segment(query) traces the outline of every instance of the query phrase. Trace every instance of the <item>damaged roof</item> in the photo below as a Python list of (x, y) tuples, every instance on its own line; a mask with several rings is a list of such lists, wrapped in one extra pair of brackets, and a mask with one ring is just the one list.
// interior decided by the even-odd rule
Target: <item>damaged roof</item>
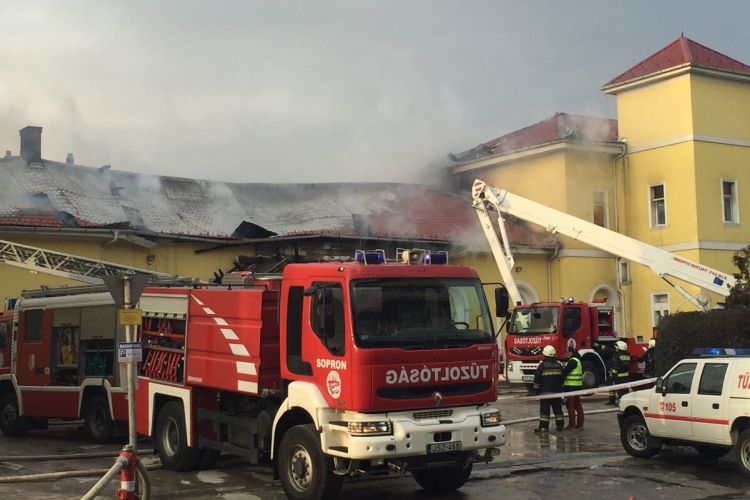
[[(51, 161), (29, 162), (21, 156), (0, 158), (0, 227), (16, 226), (42, 228), (95, 228), (132, 230), (141, 235), (189, 236), (236, 241), (302, 236), (340, 236), (461, 243), (485, 239), (470, 201), (470, 196), (462, 197), (427, 186), (391, 183), (256, 184), (250, 183), (229, 183), (123, 172), (104, 167), (99, 169)], [(507, 229), (512, 244), (522, 246), (555, 246), (558, 238), (543, 231), (533, 230), (520, 221), (508, 220)]]
[(564, 141), (615, 142), (618, 140), (618, 129), (617, 120), (562, 113), (556, 113), (553, 117), (538, 123), (504, 135), (461, 153), (448, 155), (451, 160), (462, 163), (469, 162), (479, 159), (508, 153), (550, 143)]

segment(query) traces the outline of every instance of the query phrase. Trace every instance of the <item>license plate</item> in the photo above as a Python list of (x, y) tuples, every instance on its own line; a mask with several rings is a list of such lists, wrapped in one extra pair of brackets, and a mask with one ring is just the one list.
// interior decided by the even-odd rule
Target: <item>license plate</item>
[(522, 377), (522, 381), (525, 382), (533, 382), (534, 380), (534, 376), (532, 375), (523, 375)]
[(427, 445), (427, 453), (437, 453), (455, 451), (461, 451), (461, 441), (453, 441), (455, 442), (436, 443)]

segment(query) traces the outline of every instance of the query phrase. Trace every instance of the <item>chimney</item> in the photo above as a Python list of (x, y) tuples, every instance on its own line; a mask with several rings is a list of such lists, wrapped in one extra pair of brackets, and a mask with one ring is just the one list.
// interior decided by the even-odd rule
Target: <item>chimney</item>
[(74, 165), (75, 164), (74, 160), (74, 156), (73, 153), (68, 153), (66, 159), (66, 164)]
[(6, 150), (5, 158), (10, 158), (11, 156), (11, 152), (10, 150)]
[(28, 163), (35, 162), (41, 162), (41, 139), (42, 127), (28, 126), (20, 130), (21, 142), (21, 155)]

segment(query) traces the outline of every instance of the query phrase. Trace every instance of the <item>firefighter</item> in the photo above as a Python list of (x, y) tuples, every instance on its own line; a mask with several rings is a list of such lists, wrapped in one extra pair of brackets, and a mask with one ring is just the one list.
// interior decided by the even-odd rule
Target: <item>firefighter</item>
[[(555, 358), (556, 354), (556, 350), (553, 346), (549, 345), (543, 348), (544, 358), (537, 368), (534, 379), (534, 389), (537, 394), (546, 394), (561, 393), (563, 389), (563, 384), (562, 367), (559, 361)], [(546, 433), (549, 429), (550, 407), (551, 407), (555, 416), (556, 429), (560, 431), (564, 430), (564, 418), (561, 398), (540, 399), (540, 409), (539, 426), (533, 430), (536, 432)]]
[(648, 344), (648, 348), (645, 353), (637, 358), (638, 362), (645, 362), (644, 373), (645, 378), (653, 378), (655, 375), (655, 361), (654, 357), (656, 341), (655, 339), (651, 339)]
[[(656, 339), (650, 339), (646, 352), (637, 358), (637, 362), (645, 362), (644, 371), (644, 378), (651, 378), (655, 377), (655, 351)], [(639, 390), (646, 390), (651, 389), (655, 386), (655, 382), (639, 387)]]
[[(573, 345), (569, 345), (566, 350), (566, 355), (567, 361), (562, 371), (564, 391), (567, 393), (583, 389), (583, 370), (581, 357)], [(584, 415), (580, 395), (576, 396), (566, 396), (566, 406), (569, 419), (569, 423), (565, 430), (583, 429), (584, 419)]]
[[(630, 356), (627, 349), (627, 344), (623, 341), (616, 341), (614, 350), (610, 347), (596, 343), (592, 343), (594, 347), (603, 353), (612, 357), (612, 363), (609, 372), (611, 385), (615, 385), (625, 383), (629, 381), (630, 371)], [(610, 406), (619, 404), (619, 400), (621, 396), (628, 393), (629, 389), (620, 389), (616, 391), (614, 390), (609, 390), (609, 401), (604, 404)]]

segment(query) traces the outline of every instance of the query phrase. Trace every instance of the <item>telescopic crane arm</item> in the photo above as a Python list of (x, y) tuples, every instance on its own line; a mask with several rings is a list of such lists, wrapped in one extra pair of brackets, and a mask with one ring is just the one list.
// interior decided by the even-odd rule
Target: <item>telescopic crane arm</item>
[[(706, 309), (708, 304), (700, 302), (692, 295), (669, 278), (676, 278), (727, 297), (730, 289), (735, 283), (734, 277), (634, 239), (500, 189), (487, 186), (482, 180), (475, 180), (473, 187), (473, 203), (491, 247), (504, 281), (513, 301), (520, 301), (520, 295), (511, 274), (514, 263), (504, 225), (503, 214), (508, 214), (523, 220), (540, 225), (553, 234), (559, 233), (620, 257), (648, 267), (699, 309)], [(500, 243), (489, 215), (489, 210), (497, 210), (501, 235), (504, 241)]]

